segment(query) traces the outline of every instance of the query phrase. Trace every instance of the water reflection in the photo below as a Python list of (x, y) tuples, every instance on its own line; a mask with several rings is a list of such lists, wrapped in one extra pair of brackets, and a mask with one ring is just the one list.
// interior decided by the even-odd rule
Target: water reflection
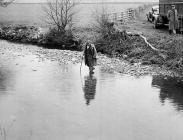
[(166, 100), (170, 101), (176, 109), (176, 110), (181, 111), (183, 111), (183, 81), (180, 80), (182, 79), (177, 79), (169, 77), (157, 76), (153, 76), (152, 85), (153, 87), (157, 87), (160, 88), (160, 93), (159, 97), (162, 104), (164, 104)]
[[(3, 91), (3, 92), (8, 90), (8, 89), (6, 88), (11, 87), (11, 83), (13, 80), (12, 73), (7, 69), (5, 69), (0, 67), (0, 91)], [(2, 92), (0, 92), (1, 94)]]
[(94, 99), (95, 98), (96, 88), (97, 80), (95, 76), (94, 78), (94, 75), (90, 73), (90, 74), (83, 79), (85, 79), (84, 83), (85, 81), (84, 86), (84, 90), (83, 88), (84, 92), (84, 96), (86, 101), (86, 105), (90, 105), (90, 101)]
[(6, 88), (6, 83), (5, 85), (6, 77), (1, 70), (0, 68), (0, 91), (7, 89)]

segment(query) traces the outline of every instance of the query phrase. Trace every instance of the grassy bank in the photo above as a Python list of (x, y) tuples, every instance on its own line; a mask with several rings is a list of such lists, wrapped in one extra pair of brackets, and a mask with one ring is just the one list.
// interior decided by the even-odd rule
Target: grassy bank
[(121, 58), (128, 61), (133, 64), (138, 63), (144, 65), (156, 65), (164, 68), (170, 70), (172, 70), (181, 74), (182, 74), (183, 68), (183, 58), (182, 60), (183, 52), (183, 36), (179, 35), (172, 36), (166, 35), (163, 36), (161, 35), (154, 37), (149, 38), (148, 40), (151, 44), (157, 48), (157, 50), (152, 49), (144, 40), (140, 35), (136, 34), (128, 34), (125, 30), (121, 31), (118, 31), (114, 29), (111, 32), (111, 28), (110, 31), (106, 34), (101, 34), (99, 38), (95, 42), (98, 52)]

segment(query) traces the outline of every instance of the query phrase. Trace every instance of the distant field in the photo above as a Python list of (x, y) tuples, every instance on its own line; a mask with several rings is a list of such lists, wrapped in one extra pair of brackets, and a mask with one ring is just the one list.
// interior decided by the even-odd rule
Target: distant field
[[(5, 8), (1, 7), (0, 8), (0, 23), (19, 24), (27, 24), (32, 25), (45, 26), (45, 24), (43, 21), (46, 15), (45, 14), (43, 11), (43, 7), (47, 5), (45, 4), (12, 4)], [(93, 21), (93, 14), (95, 10), (99, 11), (103, 8), (101, 7), (105, 7), (109, 13), (114, 12), (119, 12), (124, 10), (128, 8), (136, 8), (141, 5), (143, 4), (141, 3), (118, 3), (96, 4), (92, 3), (94, 4), (81, 4), (77, 5), (76, 9), (77, 13), (74, 19), (77, 23), (77, 25), (81, 26), (85, 26)]]

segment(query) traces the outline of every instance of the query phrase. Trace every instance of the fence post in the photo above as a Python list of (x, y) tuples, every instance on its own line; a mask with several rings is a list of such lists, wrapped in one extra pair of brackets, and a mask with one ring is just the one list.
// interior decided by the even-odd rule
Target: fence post
[(109, 14), (108, 15), (109, 21), (116, 23), (118, 23), (118, 25), (120, 21), (120, 24), (125, 24), (125, 22), (128, 22), (126, 21), (131, 20), (135, 18), (135, 10), (132, 8), (130, 8), (128, 9), (121, 11), (123, 12), (117, 13), (118, 12), (114, 13), (116, 12)]

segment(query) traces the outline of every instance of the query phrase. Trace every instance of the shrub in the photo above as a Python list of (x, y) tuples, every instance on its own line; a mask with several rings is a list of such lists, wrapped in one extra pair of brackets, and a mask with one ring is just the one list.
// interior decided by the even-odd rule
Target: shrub
[(72, 33), (71, 31), (67, 30), (64, 32), (58, 32), (58, 30), (54, 28), (53, 28), (49, 30), (49, 32), (44, 35), (44, 40), (46, 47), (51, 48), (64, 49), (79, 50), (80, 50), (80, 40), (76, 39)]

